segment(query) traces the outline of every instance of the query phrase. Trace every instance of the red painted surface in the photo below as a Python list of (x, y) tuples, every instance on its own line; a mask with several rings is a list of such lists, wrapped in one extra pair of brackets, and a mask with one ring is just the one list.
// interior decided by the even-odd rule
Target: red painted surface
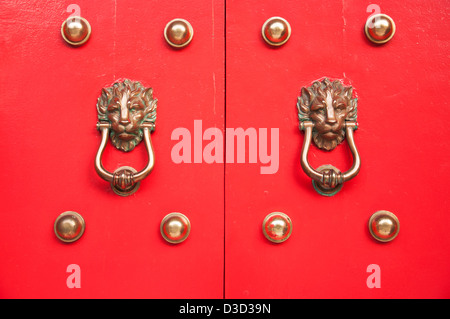
[[(71, 14), (65, 11), (70, 2), (3, 1), (0, 7), (0, 23), (3, 31), (0, 41), (0, 64), (1, 116), (6, 120), (0, 128), (2, 137), (0, 163), (2, 170), (0, 241), (0, 298), (74, 298), (134, 297), (141, 298), (222, 298), (223, 291), (223, 164), (174, 164), (171, 159), (171, 132), (178, 127), (192, 128), (194, 119), (202, 119), (205, 126), (223, 129), (224, 101), (224, 22), (223, 1), (205, 2), (118, 1), (77, 1), (82, 14), (92, 25), (92, 36), (83, 47), (73, 48), (65, 43), (60, 34), (61, 23)], [(156, 129), (152, 136), (156, 159), (154, 171), (142, 182), (138, 192), (127, 198), (118, 197), (95, 172), (94, 161), (101, 137), (95, 126), (97, 122), (96, 102), (102, 87), (109, 86), (117, 79), (126, 77), (152, 87), (158, 102)], [(69, 210), (79, 212), (86, 220), (86, 230), (80, 241), (70, 244), (59, 243), (53, 232), (53, 222), (60, 213)], [(193, 228), (188, 239), (179, 245), (168, 244), (161, 238), (159, 226), (164, 216), (172, 212), (180, 212), (188, 216)], [(176, 17), (186, 18), (195, 28), (194, 40), (184, 50), (174, 50), (164, 41), (163, 32), (166, 23)], [(109, 141), (103, 160), (105, 167), (111, 171), (124, 164), (141, 170), (147, 162), (145, 147), (142, 143), (129, 154), (120, 153)], [(81, 289), (67, 289), (68, 264), (79, 264), (81, 271)]]
[[(363, 34), (369, 2), (359, 1), (227, 1), (225, 18), (224, 1), (207, 2), (195, 0), (178, 2), (150, 1), (77, 1), (82, 15), (92, 24), (92, 36), (84, 46), (75, 49), (63, 42), (59, 26), (69, 15), (66, 2), (5, 1), (0, 5), (0, 74), (1, 156), (2, 204), (0, 230), (0, 298), (9, 298), (275, 298), (450, 298), (449, 205), (445, 181), (450, 178), (448, 160), (450, 153), (447, 121), (448, 53), (450, 36), (443, 11), (446, 5), (444, 1), (429, 3), (416, 0), (403, 2), (378, 1), (382, 13), (390, 15), (398, 25), (393, 41), (381, 46), (372, 45)], [(301, 88), (326, 75), (353, 85), (359, 98), (358, 123), (355, 140), (362, 157), (362, 171), (332, 198), (318, 196), (300, 166), (300, 151), (304, 136), (298, 129), (296, 101)], [(132, 197), (118, 197), (94, 170), (94, 158), (100, 142), (95, 104), (101, 88), (127, 77), (153, 87), (158, 103), (156, 129), (152, 136), (156, 158), (155, 168)], [(171, 159), (173, 129), (184, 127), (194, 134), (194, 120), (202, 120), (202, 128), (270, 128), (279, 128), (279, 170), (274, 174), (260, 174), (260, 163), (176, 164)], [(400, 234), (393, 242), (382, 244), (371, 239), (367, 225), (370, 215), (379, 209), (394, 212), (400, 220)], [(53, 232), (53, 222), (59, 214), (70, 209), (79, 213), (86, 219), (86, 230), (81, 240), (68, 245), (58, 241)], [(166, 243), (161, 237), (158, 226), (165, 215), (177, 211), (185, 214), (193, 225), (188, 239), (177, 246)], [(290, 216), (294, 227), (290, 239), (277, 245), (264, 238), (261, 225), (265, 215), (278, 210)], [(195, 30), (192, 44), (181, 50), (174, 50), (165, 43), (162, 32), (167, 22), (177, 17), (189, 20)], [(271, 16), (282, 16), (292, 24), (292, 38), (282, 47), (270, 48), (261, 37), (261, 25)], [(126, 164), (141, 170), (147, 161), (143, 144), (127, 155), (107, 145), (103, 162), (109, 171)], [(345, 171), (352, 163), (346, 141), (330, 154), (311, 147), (309, 159), (313, 167), (330, 163)], [(81, 288), (67, 288), (67, 268), (72, 263), (81, 268)], [(368, 265), (380, 265), (382, 288), (367, 288)]]
[[(449, 129), (447, 121), (448, 106), (448, 54), (450, 35), (443, 12), (449, 6), (443, 1), (430, 3), (419, 1), (377, 1), (382, 13), (390, 14), (397, 26), (397, 31), (390, 43), (380, 46), (372, 45), (365, 37), (363, 28), (368, 15), (366, 8), (372, 2), (347, 0), (343, 1), (278, 1), (227, 1), (227, 127), (259, 128), (270, 127), (280, 129), (280, 163), (278, 173), (271, 175), (261, 175), (256, 164), (226, 164), (226, 219), (225, 298), (407, 298), (450, 297), (449, 204), (446, 182), (450, 177), (449, 168), (450, 145), (448, 141)], [(358, 176), (345, 184), (341, 192), (330, 198), (323, 197), (316, 193), (300, 165), (300, 154), (304, 135), (298, 129), (296, 102), (301, 88), (324, 76), (341, 79), (354, 86), (358, 97), (358, 120), (360, 127), (355, 133), (355, 141), (362, 157), (362, 167)], [(376, 242), (370, 236), (367, 225), (371, 214), (379, 210), (389, 210), (400, 219), (400, 233), (394, 241), (384, 244)], [(260, 230), (264, 216), (275, 211), (285, 212), (293, 220), (292, 236), (283, 244), (273, 244), (266, 240)], [(292, 35), (286, 45), (274, 49), (265, 44), (261, 36), (261, 26), (270, 16), (281, 16), (291, 23)], [(308, 159), (313, 167), (330, 163), (344, 171), (351, 167), (351, 156), (346, 141), (329, 154), (312, 146)], [(366, 284), (369, 264), (379, 264), (381, 273), (381, 288), (368, 288)]]

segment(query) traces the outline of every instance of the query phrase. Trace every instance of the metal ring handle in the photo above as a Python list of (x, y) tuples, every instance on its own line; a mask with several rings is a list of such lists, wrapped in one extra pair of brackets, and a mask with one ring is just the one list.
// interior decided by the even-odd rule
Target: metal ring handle
[(123, 196), (127, 196), (136, 192), (139, 186), (139, 182), (149, 175), (153, 169), (155, 162), (155, 157), (150, 135), (150, 128), (151, 124), (142, 124), (144, 139), (148, 155), (148, 164), (139, 172), (137, 172), (132, 168), (126, 166), (118, 168), (114, 173), (111, 173), (104, 168), (101, 159), (107, 143), (111, 126), (111, 123), (98, 123), (97, 128), (102, 132), (102, 139), (95, 160), (95, 167), (98, 174), (101, 178), (110, 183), (113, 190), (116, 194)]
[(323, 168), (318, 170), (313, 169), (309, 163), (307, 158), (311, 142), (314, 125), (313, 121), (306, 121), (302, 123), (302, 129), (305, 130), (305, 137), (302, 149), (301, 158), (301, 165), (304, 172), (311, 178), (316, 189), (321, 194), (327, 196), (331, 196), (338, 192), (342, 186), (343, 183), (355, 177), (359, 173), (361, 164), (360, 156), (355, 144), (353, 132), (356, 127), (356, 122), (352, 121), (346, 121), (345, 125), (347, 139), (353, 158), (353, 164), (351, 168), (343, 174), (337, 169), (329, 165), (320, 167)]

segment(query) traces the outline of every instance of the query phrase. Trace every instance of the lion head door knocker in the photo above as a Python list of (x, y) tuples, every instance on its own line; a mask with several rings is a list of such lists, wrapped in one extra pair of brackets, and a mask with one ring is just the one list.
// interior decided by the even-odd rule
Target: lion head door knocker
[[(301, 166), (304, 171), (312, 180), (315, 190), (320, 194), (326, 196), (332, 196), (338, 192), (342, 187), (343, 183), (355, 177), (359, 173), (361, 163), (359, 154), (355, 145), (353, 131), (357, 129), (357, 98), (353, 98), (353, 88), (350, 86), (345, 86), (338, 80), (331, 82), (327, 77), (322, 80), (314, 82), (310, 87), (303, 87), (297, 103), (298, 115), (300, 123), (300, 130), (305, 131), (305, 136), (301, 156)], [(337, 168), (331, 165), (326, 165), (320, 166), (317, 170), (312, 168), (308, 162), (307, 158), (310, 145), (312, 140), (318, 148), (329, 151), (333, 149), (344, 140), (347, 135), (347, 139), (353, 158), (353, 166), (345, 173), (340, 172)]]
[[(116, 194), (123, 196), (127, 196), (136, 192), (139, 187), (140, 181), (150, 174), (154, 166), (155, 158), (150, 136), (150, 133), (154, 131), (155, 127), (157, 100), (153, 96), (153, 89), (144, 87), (141, 83), (126, 79), (122, 81), (114, 83), (110, 88), (103, 88), (97, 103), (98, 119), (97, 128), (102, 132), (102, 140), (95, 159), (95, 168), (100, 177), (111, 183), (111, 187)], [(102, 164), (101, 158), (108, 140), (110, 136), (113, 145), (121, 151), (128, 152), (132, 150), (144, 139), (148, 155), (148, 163), (142, 171), (138, 172), (132, 167), (124, 166), (117, 169), (112, 173), (107, 171)]]

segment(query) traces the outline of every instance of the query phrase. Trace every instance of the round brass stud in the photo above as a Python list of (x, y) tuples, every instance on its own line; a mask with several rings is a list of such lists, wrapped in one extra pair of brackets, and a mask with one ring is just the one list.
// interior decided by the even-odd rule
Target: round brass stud
[(85, 222), (82, 216), (75, 212), (71, 211), (67, 211), (59, 215), (55, 221), (54, 226), (54, 231), (57, 238), (64, 242), (68, 243), (76, 241), (83, 235), (85, 228)]
[(395, 23), (392, 18), (385, 14), (376, 14), (369, 17), (366, 22), (365, 27), (365, 33), (368, 39), (372, 42), (378, 44), (382, 44), (387, 42), (392, 39), (395, 33), (396, 29)]
[(400, 228), (400, 224), (398, 219), (393, 213), (386, 211), (377, 211), (370, 217), (368, 225), (371, 234), (373, 238), (381, 242), (387, 242), (391, 241), (398, 235)]
[(164, 239), (168, 242), (173, 244), (177, 244), (183, 242), (189, 235), (191, 227), (189, 219), (184, 215), (180, 213), (171, 213), (166, 215), (161, 222), (160, 229), (161, 234)]
[(266, 238), (270, 241), (276, 243), (280, 243), (286, 241), (290, 236), (292, 232), (292, 223), (290, 218), (286, 214), (279, 212), (274, 212), (267, 215), (264, 220), (262, 226), (263, 233)]
[(284, 44), (289, 40), (291, 33), (291, 28), (289, 23), (284, 18), (278, 17), (271, 17), (263, 24), (262, 29), (262, 36), (266, 42), (270, 45), (275, 46), (280, 46)]
[(64, 40), (68, 43), (72, 45), (77, 46), (84, 44), (89, 38), (91, 34), (91, 27), (88, 21), (81, 17), (70, 17), (62, 23), (61, 30), (61, 34)]
[(164, 30), (164, 36), (168, 44), (176, 48), (181, 48), (187, 46), (192, 40), (194, 33), (192, 26), (187, 20), (177, 18), (170, 21), (166, 26)]

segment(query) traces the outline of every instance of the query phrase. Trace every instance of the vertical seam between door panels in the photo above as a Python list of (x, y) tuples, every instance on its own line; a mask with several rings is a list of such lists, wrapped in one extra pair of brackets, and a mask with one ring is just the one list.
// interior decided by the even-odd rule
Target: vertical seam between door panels
[(225, 293), (226, 261), (226, 199), (226, 140), (225, 135), (226, 137), (227, 111), (227, 49), (227, 11), (226, 0), (224, 0), (224, 35), (224, 73), (224, 123), (223, 146), (224, 144), (223, 151), (224, 149), (223, 156), (223, 211), (224, 214), (223, 219), (223, 299), (225, 299)]

